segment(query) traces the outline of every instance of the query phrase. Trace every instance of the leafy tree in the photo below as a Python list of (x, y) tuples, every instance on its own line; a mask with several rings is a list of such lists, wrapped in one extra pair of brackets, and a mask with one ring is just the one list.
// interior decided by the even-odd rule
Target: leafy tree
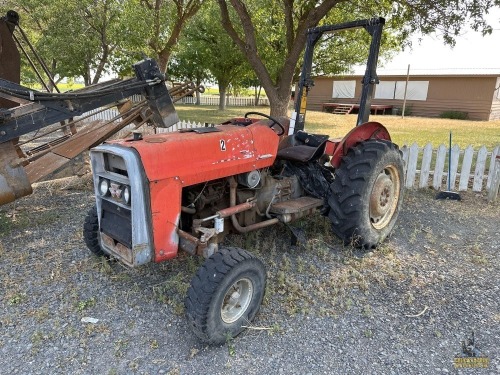
[(126, 21), (122, 26), (122, 33), (125, 41), (123, 47), (127, 53), (142, 53), (156, 58), (161, 70), (165, 71), (170, 57), (177, 44), (183, 28), (191, 17), (197, 13), (203, 3), (204, 0), (124, 0), (123, 7)]
[(60, 78), (67, 77), (82, 76), (87, 84), (97, 83), (105, 71), (110, 68), (109, 62), (121, 40), (120, 26), (121, 14), (121, 5), (119, 1), (113, 0), (20, 0), (9, 4), (20, 13), (21, 25), (27, 32), (36, 49), (45, 60), (49, 63), (51, 71)]
[(14, 9), (20, 13), (23, 27), (28, 33), (36, 48), (50, 65), (53, 73), (61, 77), (83, 76), (86, 84), (96, 83), (106, 71), (114, 71), (124, 74), (131, 74), (131, 65), (145, 55), (157, 58), (161, 68), (165, 69), (171, 53), (177, 43), (181, 31), (188, 19), (194, 15), (204, 0), (46, 0), (8, 0), (2, 3), (2, 9)]
[[(192, 44), (185, 42), (187, 43), (181, 44), (180, 50), (171, 61), (168, 69), (170, 77), (174, 77), (179, 80), (190, 81), (194, 82), (198, 87), (204, 81), (210, 79), (210, 73), (204, 64), (203, 55), (193, 48)], [(200, 105), (200, 94), (197, 90), (196, 95), (197, 100), (195, 104)]]
[[(405, 42), (410, 34), (416, 32), (429, 33), (440, 30), (446, 43), (453, 43), (454, 38), (468, 22), (475, 30), (482, 30), (485, 34), (492, 31), (485, 23), (483, 15), (490, 7), (500, 5), (500, 0), (470, 0), (456, 1), (440, 0), (432, 1), (428, 0), (402, 1), (373, 0), (361, 1), (331, 0), (316, 1), (308, 0), (217, 0), (221, 11), (224, 28), (243, 53), (254, 70), (266, 92), (271, 104), (271, 114), (277, 116), (286, 115), (292, 85), (306, 40), (306, 29), (314, 27), (325, 21), (325, 17), (342, 20), (361, 18), (369, 18), (375, 15), (387, 17), (387, 28), (393, 36), (388, 44), (394, 47)], [(346, 56), (345, 62), (354, 60), (359, 55)], [(353, 44), (351, 40), (342, 44)]]
[(236, 83), (246, 75), (250, 69), (244, 57), (236, 45), (222, 28), (218, 7), (208, 3), (193, 19), (188, 26), (181, 41), (182, 48), (176, 56), (173, 70), (176, 74), (189, 78), (197, 76), (201, 79), (208, 72), (218, 83), (220, 96), (219, 107), (222, 111), (226, 105), (226, 96), (230, 85)]

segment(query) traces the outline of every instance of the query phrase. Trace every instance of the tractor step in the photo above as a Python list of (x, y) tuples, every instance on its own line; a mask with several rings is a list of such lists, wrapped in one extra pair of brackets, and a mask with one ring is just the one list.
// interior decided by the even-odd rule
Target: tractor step
[(301, 212), (308, 211), (321, 206), (324, 204), (324, 200), (311, 197), (305, 196), (295, 199), (293, 199), (273, 204), (270, 208), (270, 213), (281, 215), (286, 214), (293, 214)]

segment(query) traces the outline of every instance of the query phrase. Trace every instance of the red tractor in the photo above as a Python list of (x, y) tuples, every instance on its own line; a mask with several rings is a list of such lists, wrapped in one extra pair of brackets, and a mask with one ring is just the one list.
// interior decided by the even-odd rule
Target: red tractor
[[(173, 259), (181, 249), (190, 254), (204, 256), (206, 260), (192, 280), (185, 302), (187, 317), (196, 335), (202, 340), (212, 344), (222, 343), (240, 333), (255, 316), (263, 299), (266, 281), (266, 270), (262, 262), (246, 250), (218, 246), (229, 232), (245, 233), (279, 223), (288, 223), (319, 210), (331, 219), (333, 232), (344, 241), (365, 248), (375, 248), (393, 228), (401, 206), (403, 186), (403, 163), (400, 152), (383, 126), (375, 122), (367, 122), (374, 85), (378, 82), (375, 69), (384, 19), (379, 18), (315, 28), (308, 31), (308, 41), (293, 119), (277, 118), (254, 112), (218, 125), (147, 136), (136, 133), (133, 138), (108, 142), (90, 150), (97, 205), (90, 210), (84, 224), (84, 238), (89, 249), (96, 254), (113, 256), (130, 267)], [(327, 136), (309, 134), (303, 131), (307, 93), (312, 85), (311, 74), (312, 50), (323, 33), (346, 29), (363, 26), (372, 37), (357, 126), (342, 139), (329, 140)]]

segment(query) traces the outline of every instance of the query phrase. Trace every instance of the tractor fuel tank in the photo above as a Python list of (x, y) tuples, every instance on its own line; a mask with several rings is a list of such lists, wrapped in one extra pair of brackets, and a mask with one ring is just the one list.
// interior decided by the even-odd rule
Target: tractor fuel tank
[(275, 132), (265, 124), (257, 122), (248, 126), (225, 125), (213, 127), (206, 127), (182, 130), (177, 132), (152, 135), (139, 140), (131, 139), (109, 142), (123, 146), (134, 148), (139, 154), (149, 181), (158, 181), (170, 178), (176, 179), (182, 187), (260, 169), (272, 165), (276, 157), (279, 139)]

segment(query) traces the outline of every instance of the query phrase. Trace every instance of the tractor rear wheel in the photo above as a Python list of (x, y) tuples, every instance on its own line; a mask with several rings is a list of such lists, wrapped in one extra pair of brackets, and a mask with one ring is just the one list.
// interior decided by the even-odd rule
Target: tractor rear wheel
[(89, 250), (93, 253), (98, 256), (105, 256), (106, 254), (102, 249), (100, 245), (99, 236), (99, 225), (98, 220), (97, 209), (95, 205), (87, 212), (84, 223), (83, 230), (83, 235), (85, 243)]
[(375, 247), (388, 236), (395, 224), (402, 204), (403, 186), (403, 163), (400, 151), (396, 145), (391, 142), (383, 140), (370, 140), (361, 143), (350, 149), (335, 172), (335, 178), (330, 188), (330, 195), (328, 202), (330, 208), (329, 217), (332, 222), (333, 232), (339, 236), (345, 243), (368, 249)]
[(192, 280), (185, 302), (187, 318), (195, 334), (202, 340), (210, 344), (222, 344), (242, 332), (246, 326), (253, 320), (261, 305), (265, 290), (266, 280), (266, 271), (262, 262), (252, 254), (242, 249), (236, 248), (224, 248), (214, 254), (206, 260)]

